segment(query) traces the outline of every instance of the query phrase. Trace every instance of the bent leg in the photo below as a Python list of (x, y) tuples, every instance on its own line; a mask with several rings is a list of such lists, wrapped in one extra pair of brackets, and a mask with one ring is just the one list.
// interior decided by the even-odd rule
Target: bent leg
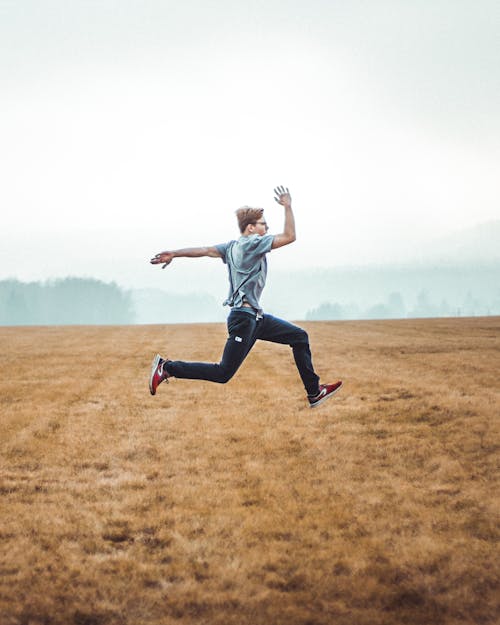
[(226, 383), (232, 378), (240, 366), (256, 340), (256, 319), (247, 313), (231, 312), (227, 321), (229, 335), (222, 356), (220, 363), (191, 362), (181, 361), (168, 361), (165, 367), (168, 373), (174, 377), (186, 379), (197, 379), (220, 383)]
[(259, 339), (282, 344), (287, 344), (292, 347), (295, 363), (305, 388), (308, 395), (314, 395), (318, 393), (319, 381), (319, 377), (314, 370), (310, 348), (308, 335), (303, 329), (288, 322), (266, 314), (258, 326), (257, 337)]

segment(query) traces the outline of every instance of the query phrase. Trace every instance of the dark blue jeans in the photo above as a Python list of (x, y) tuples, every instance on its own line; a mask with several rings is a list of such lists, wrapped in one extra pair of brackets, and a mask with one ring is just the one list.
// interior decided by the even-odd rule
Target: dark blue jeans
[(267, 314), (260, 319), (256, 319), (256, 314), (239, 310), (233, 310), (229, 315), (227, 322), (229, 336), (226, 343), (220, 363), (187, 362), (183, 361), (169, 361), (165, 368), (169, 374), (177, 378), (205, 380), (220, 383), (227, 383), (236, 372), (255, 343), (257, 339), (290, 345), (293, 351), (295, 362), (306, 391), (310, 396), (318, 393), (319, 378), (314, 371), (307, 333), (302, 329), (288, 322)]

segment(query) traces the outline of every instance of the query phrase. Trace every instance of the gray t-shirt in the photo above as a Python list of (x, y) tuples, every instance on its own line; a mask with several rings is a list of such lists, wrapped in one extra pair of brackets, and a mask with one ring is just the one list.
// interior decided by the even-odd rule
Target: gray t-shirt
[(223, 261), (228, 267), (230, 288), (229, 295), (223, 304), (236, 308), (241, 307), (244, 301), (249, 303), (261, 316), (262, 312), (259, 301), (262, 292), (265, 285), (267, 273), (267, 265), (266, 254), (271, 251), (274, 236), (269, 234), (263, 235), (254, 234), (249, 236), (242, 236), (237, 240), (233, 240), (227, 243), (219, 244), (214, 247), (220, 252)]

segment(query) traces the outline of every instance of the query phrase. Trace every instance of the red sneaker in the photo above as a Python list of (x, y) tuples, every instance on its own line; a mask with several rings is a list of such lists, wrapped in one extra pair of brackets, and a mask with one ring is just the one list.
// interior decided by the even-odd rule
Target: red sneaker
[(168, 361), (161, 358), (159, 354), (154, 357), (151, 368), (151, 372), (149, 382), (149, 387), (151, 395), (155, 395), (158, 385), (165, 380), (168, 384), (168, 379), (170, 376), (164, 367), (164, 364)]
[(342, 385), (342, 381), (337, 381), (336, 383), (330, 384), (321, 384), (319, 387), (319, 393), (314, 396), (308, 396), (309, 404), (311, 408), (316, 407), (322, 403), (334, 394), (340, 389)]

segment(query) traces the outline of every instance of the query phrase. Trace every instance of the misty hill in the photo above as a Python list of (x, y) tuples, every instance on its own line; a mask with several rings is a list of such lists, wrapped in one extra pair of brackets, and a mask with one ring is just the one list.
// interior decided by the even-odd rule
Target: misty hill
[[(270, 313), (290, 319), (309, 319), (313, 320), (475, 316), (500, 314), (500, 262), (486, 264), (466, 265), (462, 264), (392, 265), (347, 268), (288, 271), (272, 270), (262, 300), (264, 309)], [(151, 289), (132, 292), (137, 323), (167, 323), (213, 321), (224, 321), (228, 311), (220, 305), (225, 291), (218, 290), (210, 282), (198, 279), (196, 283), (204, 284), (206, 289), (212, 288), (212, 292), (186, 293), (182, 294)]]
[(277, 311), (285, 309), (290, 317), (298, 319), (356, 319), (452, 316), (471, 316), (500, 314), (500, 262), (481, 265), (418, 265), (328, 269), (277, 275), (273, 279), (266, 308)]

